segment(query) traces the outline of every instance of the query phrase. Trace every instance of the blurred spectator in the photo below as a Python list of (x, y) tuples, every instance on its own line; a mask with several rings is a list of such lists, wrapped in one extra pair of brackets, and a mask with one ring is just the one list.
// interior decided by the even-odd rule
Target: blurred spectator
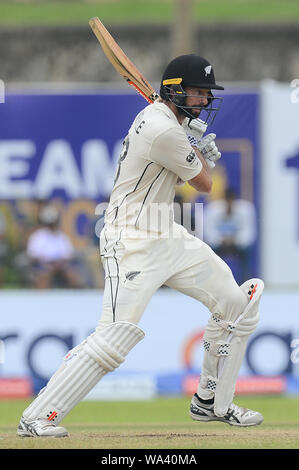
[(59, 227), (60, 218), (59, 213), (55, 207), (49, 205), (42, 208), (39, 217), (40, 227), (33, 232), (28, 239), (27, 248), (27, 255), (30, 261), (29, 274), (35, 288), (43, 289), (58, 286), (73, 288), (82, 287), (75, 265), (75, 256), (73, 245), (68, 237)]
[(251, 251), (257, 236), (257, 228), (256, 213), (254, 205), (247, 200), (237, 199), (236, 194), (232, 189), (226, 189), (224, 200), (216, 200), (207, 204), (204, 213), (204, 239), (220, 257), (224, 259), (231, 268), (237, 281), (241, 283), (253, 276), (252, 275), (250, 267)]
[(6, 222), (4, 217), (2, 213), (0, 211), (0, 287), (2, 287), (4, 278), (4, 270), (6, 257), (8, 249), (7, 245), (6, 234)]

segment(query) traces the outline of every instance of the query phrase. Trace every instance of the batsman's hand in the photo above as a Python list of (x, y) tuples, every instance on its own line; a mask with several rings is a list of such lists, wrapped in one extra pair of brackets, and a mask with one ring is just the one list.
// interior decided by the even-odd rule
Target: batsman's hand
[(189, 141), (191, 145), (196, 147), (199, 149), (206, 161), (208, 166), (211, 168), (215, 168), (215, 162), (221, 157), (221, 153), (219, 152), (214, 140), (217, 136), (214, 134), (209, 134), (203, 138), (203, 136), (207, 129), (207, 124), (199, 119), (194, 119), (190, 121), (188, 118), (185, 118), (182, 125), (187, 135)]
[(199, 150), (206, 161), (210, 168), (212, 168), (215, 166), (215, 162), (219, 160), (221, 158), (221, 154), (218, 149), (215, 142), (216, 134), (212, 133), (209, 134), (201, 139), (197, 146), (198, 150)]

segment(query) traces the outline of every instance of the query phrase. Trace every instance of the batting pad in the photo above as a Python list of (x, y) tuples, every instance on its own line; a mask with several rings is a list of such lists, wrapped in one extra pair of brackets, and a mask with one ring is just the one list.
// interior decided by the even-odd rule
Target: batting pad
[(220, 357), (218, 364), (218, 379), (215, 392), (214, 413), (218, 416), (224, 416), (233, 400), (237, 378), (246, 350), (248, 338), (257, 327), (259, 319), (259, 304), (262, 293), (264, 289), (264, 284), (262, 280), (258, 279), (252, 279), (239, 286), (249, 297), (249, 302), (247, 307), (234, 323), (234, 328), (229, 335), (226, 342), (228, 345), (228, 354)]
[(248, 302), (243, 311), (234, 321), (227, 321), (219, 314), (212, 314), (209, 321), (210, 327), (206, 329), (204, 337), (204, 346), (205, 352), (201, 376), (197, 392), (201, 398), (206, 399), (214, 397), (214, 412), (217, 416), (221, 417), (225, 415), (233, 399), (237, 379), (239, 372), (246, 350), (248, 338), (257, 327), (259, 319), (259, 303), (264, 287), (264, 283), (259, 279), (251, 279), (240, 286), (240, 288), (245, 294)]
[(23, 413), (24, 418), (29, 421), (37, 419), (44, 419), (54, 424), (58, 424), (69, 412), (72, 408), (78, 404), (106, 373), (112, 371), (116, 368), (124, 361), (126, 356), (135, 345), (144, 338), (144, 333), (140, 328), (133, 324), (128, 322), (116, 322), (102, 329), (97, 328), (87, 339), (68, 353), (65, 357), (63, 363), (56, 373), (51, 378), (47, 385)]

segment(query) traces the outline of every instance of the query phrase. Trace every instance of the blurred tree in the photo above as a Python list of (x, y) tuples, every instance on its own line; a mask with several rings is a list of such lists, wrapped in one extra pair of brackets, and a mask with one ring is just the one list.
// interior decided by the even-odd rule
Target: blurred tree
[(194, 0), (174, 0), (174, 13), (173, 36), (173, 57), (184, 54), (193, 53), (193, 36), (194, 32), (193, 17), (194, 17), (193, 12)]

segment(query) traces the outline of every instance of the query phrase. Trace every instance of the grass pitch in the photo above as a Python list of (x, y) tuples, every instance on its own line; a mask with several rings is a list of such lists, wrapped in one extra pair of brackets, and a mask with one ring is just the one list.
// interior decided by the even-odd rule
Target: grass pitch
[(0, 449), (187, 449), (299, 449), (299, 397), (292, 398), (279, 396), (270, 396), (256, 397), (237, 397), (234, 403), (260, 411), (265, 417), (264, 423), (258, 427), (239, 428), (216, 422), (204, 423), (192, 421), (188, 414), (190, 399), (186, 397), (170, 398), (159, 398), (151, 401), (139, 402), (81, 402), (65, 419), (62, 424), (68, 429), (70, 437), (61, 439), (46, 439), (22, 438), (16, 437), (16, 429), (21, 413), (29, 402), (21, 401), (0, 401)]

